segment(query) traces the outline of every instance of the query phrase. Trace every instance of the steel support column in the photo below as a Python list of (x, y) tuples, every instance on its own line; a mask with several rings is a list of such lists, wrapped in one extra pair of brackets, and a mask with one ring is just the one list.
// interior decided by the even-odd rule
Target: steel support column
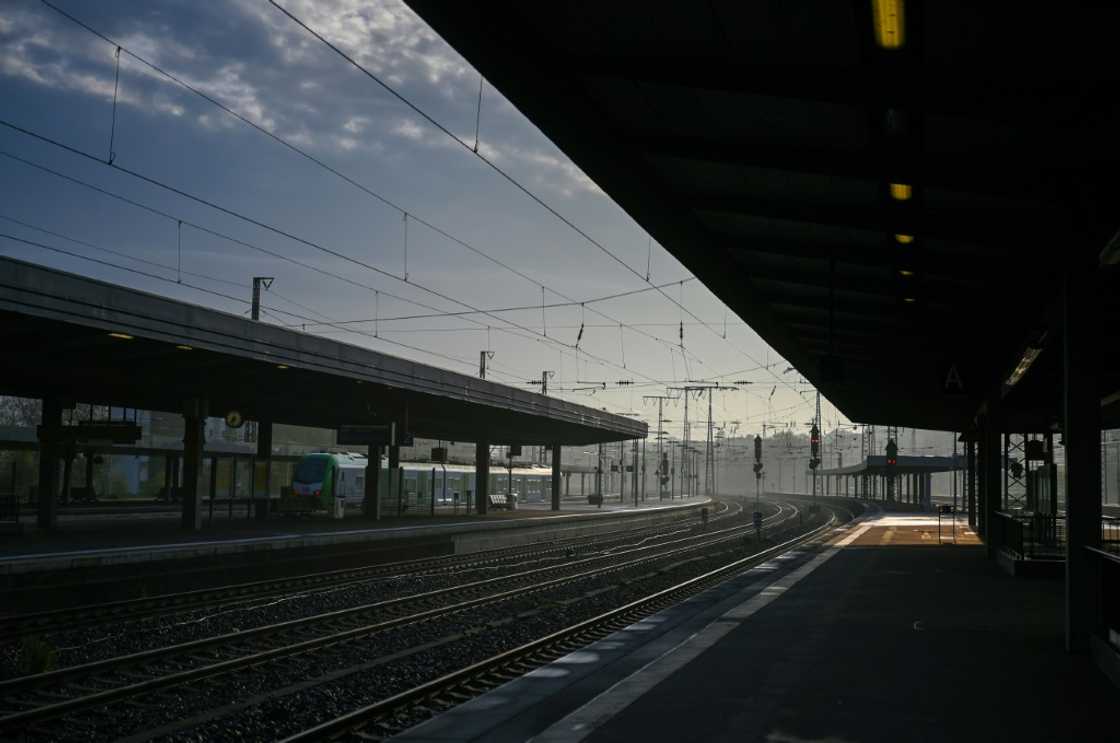
[(201, 492), (199, 485), (205, 434), (204, 429), (207, 412), (205, 402), (197, 399), (186, 402), (184, 409), (184, 424), (182, 481), (181, 494), (181, 527), (190, 530), (200, 530), (202, 525)]
[(399, 445), (391, 444), (388, 448), (388, 473), (389, 495), (390, 502), (392, 503), (394, 492), (396, 496), (396, 516), (402, 516), (403, 507), (403, 500), (402, 484), (398, 476), (400, 448)]
[(212, 454), (209, 460), (208, 496), (209, 498), (207, 524), (211, 523), (213, 519), (214, 504), (216, 497), (218, 458), (218, 457)]
[(562, 456), (562, 446), (558, 443), (554, 443), (552, 447), (551, 499), (551, 510), (556, 511), (560, 511), (561, 497), (560, 489)]
[(39, 474), (37, 504), (37, 524), (40, 529), (52, 530), (57, 527), (58, 455), (59, 449), (55, 437), (50, 434), (62, 427), (62, 403), (56, 398), (43, 398), (39, 440)]
[(977, 525), (976, 510), (976, 444), (971, 436), (966, 443), (966, 487), (965, 491), (966, 505), (969, 525), (975, 529)]
[(994, 395), (988, 401), (988, 411), (984, 419), (981, 433), (982, 441), (980, 462), (981, 466), (982, 493), (983, 533), (988, 557), (994, 559), (999, 546), (995, 542), (995, 530), (993, 526), (996, 514), (1000, 510), (1002, 488), (1001, 465), (1002, 435), (999, 429), (998, 414), (994, 409), (998, 402), (998, 397)]
[(488, 512), (490, 449), (488, 440), (481, 440), (476, 442), (475, 489), (475, 498), (476, 510), (479, 515), (484, 515)]
[(376, 521), (381, 519), (380, 478), (381, 446), (370, 444), (367, 449), (367, 462), (364, 485), (363, 514)]
[(92, 451), (87, 449), (85, 453), (85, 472), (84, 483), (88, 497), (93, 498), (94, 480), (94, 455)]
[(269, 420), (259, 420), (257, 427), (257, 442), (256, 463), (263, 463), (264, 469), (264, 489), (263, 498), (258, 498), (257, 492), (253, 493), (254, 503), (256, 510), (256, 518), (260, 520), (267, 519), (270, 511), (271, 503), (271, 483), (273, 436), (273, 423)]
[(1099, 341), (1096, 330), (1099, 317), (1095, 307), (1097, 292), (1092, 269), (1076, 266), (1066, 274), (1063, 284), (1063, 433), (1065, 452), (1065, 478), (1067, 541), (1066, 568), (1066, 649), (1071, 652), (1087, 651), (1097, 620), (1101, 586), (1094, 577), (1094, 562), (1085, 547), (1099, 547), (1101, 534), (1101, 430), (1100, 397), (1098, 391)]

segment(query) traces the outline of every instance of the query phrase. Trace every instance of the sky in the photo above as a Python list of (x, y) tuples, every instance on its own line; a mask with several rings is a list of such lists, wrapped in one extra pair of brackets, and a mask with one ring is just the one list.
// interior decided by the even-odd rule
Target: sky
[[(492, 350), (488, 378), (524, 388), (550, 370), (549, 394), (612, 412), (636, 414), (656, 425), (656, 404), (642, 399), (693, 379), (744, 385), (713, 394), (713, 416), (729, 435), (761, 433), (763, 424), (802, 427), (813, 416), (813, 388), (684, 268), (407, 6), (394, 0), (282, 0), (282, 5), (446, 130), (448, 135), (264, 0), (107, 0), (96, 3), (50, 0), (89, 30), (38, 0), (7, 0), (0, 8), (0, 121), (54, 140), (57, 144), (0, 125), (0, 236), (0, 254), (239, 314), (247, 314), (252, 276), (274, 277), (262, 320), (469, 374), (477, 374), (479, 351)], [(518, 189), (473, 153), (477, 127), (478, 151), (606, 249), (600, 249)], [(666, 430), (680, 436), (684, 405), (678, 400), (665, 403)], [(825, 428), (847, 419), (824, 399)], [(657, 285), (704, 322), (699, 324), (649, 283)]]

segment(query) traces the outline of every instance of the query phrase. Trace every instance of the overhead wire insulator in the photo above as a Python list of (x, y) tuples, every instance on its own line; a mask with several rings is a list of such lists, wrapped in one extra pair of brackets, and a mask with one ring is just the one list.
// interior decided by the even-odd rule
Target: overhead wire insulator
[(577, 336), (575, 347), (578, 351), (584, 330), (585, 322), (585, 306), (582, 302), (580, 305), (581, 313), (581, 322)]

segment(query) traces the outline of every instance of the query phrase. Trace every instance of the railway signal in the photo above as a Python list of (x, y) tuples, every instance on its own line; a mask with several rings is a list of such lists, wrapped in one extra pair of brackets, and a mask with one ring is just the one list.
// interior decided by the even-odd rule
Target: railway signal
[(821, 441), (819, 428), (815, 422), (811, 428), (810, 437), (811, 451), (810, 468), (814, 470), (817, 469), (820, 463), (820, 445)]
[(756, 534), (760, 540), (761, 532), (761, 513), (759, 504), (761, 480), (763, 472), (762, 451), (762, 440), (761, 436), (756, 434), (754, 444), (755, 462), (753, 466), (756, 479), (756, 507), (753, 515), (756, 527)]
[(888, 467), (893, 467), (897, 465), (897, 444), (893, 438), (888, 440), (886, 447), (886, 463)]

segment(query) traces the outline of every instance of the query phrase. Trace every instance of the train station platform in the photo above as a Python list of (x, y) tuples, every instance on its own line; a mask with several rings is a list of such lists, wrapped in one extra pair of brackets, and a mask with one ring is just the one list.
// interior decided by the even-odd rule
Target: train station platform
[(602, 523), (626, 519), (628, 524), (674, 518), (682, 511), (695, 510), (712, 503), (707, 497), (633, 503), (606, 502), (600, 507), (566, 501), (561, 512), (552, 512), (546, 504), (523, 504), (514, 510), (491, 511), (483, 516), (441, 509), (435, 515), (387, 518), (374, 522), (355, 515), (337, 521), (325, 518), (286, 518), (276, 515), (263, 521), (249, 518), (215, 519), (203, 532), (182, 531), (177, 515), (134, 513), (115, 516), (89, 515), (62, 522), (58, 530), (0, 537), (0, 576), (80, 569), (93, 569), (155, 561), (206, 558), (294, 549), (327, 548), (378, 542), (389, 546), (426, 544), (447, 553), (465, 553), (548, 538), (572, 536), (602, 528)]
[(1115, 689), (1087, 658), (1063, 652), (1062, 582), (1016, 580), (985, 559), (982, 544), (960, 521), (956, 543), (938, 537), (937, 517), (878, 512), (835, 532), (827, 542), (771, 561), (417, 726), (400, 738), (409, 741), (591, 741), (672, 740), (801, 742), (1113, 740)]

